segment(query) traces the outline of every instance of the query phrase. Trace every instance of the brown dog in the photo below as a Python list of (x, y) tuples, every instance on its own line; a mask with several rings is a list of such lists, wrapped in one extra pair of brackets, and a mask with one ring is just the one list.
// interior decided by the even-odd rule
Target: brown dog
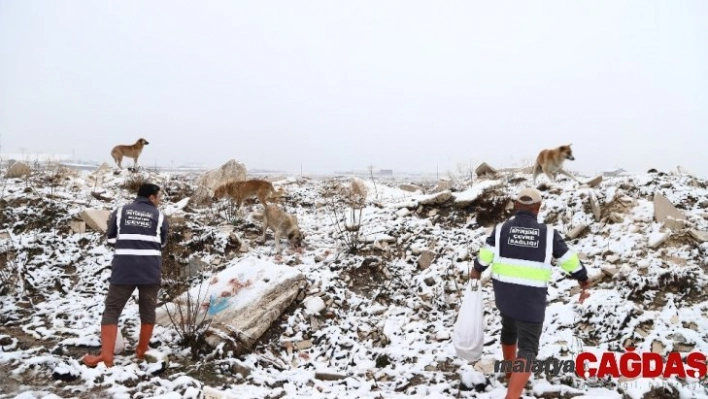
[(280, 240), (283, 235), (286, 236), (292, 248), (299, 248), (303, 245), (304, 235), (299, 228), (297, 218), (295, 215), (288, 214), (276, 206), (265, 206), (265, 213), (254, 213), (252, 218), (263, 221), (263, 233), (261, 241), (265, 243), (267, 229), (269, 228), (274, 231), (275, 246), (276, 252), (280, 252)]
[(148, 145), (150, 143), (143, 138), (139, 138), (134, 145), (118, 145), (113, 148), (111, 152), (111, 155), (117, 164), (120, 169), (122, 169), (122, 165), (121, 165), (123, 157), (132, 158), (134, 161), (134, 167), (137, 166), (138, 157), (139, 157), (143, 149), (144, 145)]
[(276, 191), (272, 183), (266, 180), (256, 179), (249, 179), (251, 180), (229, 182), (217, 187), (214, 193), (215, 200), (228, 196), (235, 200), (239, 209), (245, 200), (249, 198), (257, 197), (262, 205), (266, 207), (268, 198), (278, 198), (284, 194), (282, 189)]
[(551, 182), (556, 182), (556, 177), (558, 173), (562, 174), (572, 179), (577, 182), (580, 182), (577, 178), (561, 168), (565, 160), (575, 160), (571, 147), (572, 144), (560, 146), (554, 149), (544, 149), (539, 154), (534, 165), (533, 172), (533, 182), (536, 183), (536, 178), (543, 172), (548, 177)]

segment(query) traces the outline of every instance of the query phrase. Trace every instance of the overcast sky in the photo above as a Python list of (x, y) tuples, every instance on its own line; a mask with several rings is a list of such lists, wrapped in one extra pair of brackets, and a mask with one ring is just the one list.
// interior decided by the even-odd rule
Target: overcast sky
[(619, 167), (635, 172), (682, 167), (708, 178), (708, 1), (364, 1), (46, 1), (0, 0), (0, 128), (2, 152), (33, 152), (74, 153), (80, 158), (109, 162), (113, 144), (130, 144), (142, 136), (149, 141), (140, 161), (148, 165), (195, 162), (217, 165), (234, 158), (253, 168), (266, 168), (317, 173), (374, 167), (419, 172), (458, 170), (459, 165), (515, 166), (533, 161), (539, 150), (572, 142), (577, 161), (566, 164), (569, 170), (590, 174)]

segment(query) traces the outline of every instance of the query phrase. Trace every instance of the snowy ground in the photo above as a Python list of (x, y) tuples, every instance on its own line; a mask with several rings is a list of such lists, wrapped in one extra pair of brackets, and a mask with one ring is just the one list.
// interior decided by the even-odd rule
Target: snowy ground
[[(499, 339), (500, 324), (490, 285), (485, 287), (487, 345), (482, 360), (472, 365), (456, 357), (450, 338), (472, 258), (488, 233), (489, 223), (500, 220), (509, 196), (524, 184), (528, 175), (503, 175), (497, 180), (453, 181), (452, 191), (407, 192), (397, 187), (400, 182), (363, 180), (369, 190), (361, 222), (361, 247), (353, 254), (346, 251), (352, 236), (341, 232), (335, 219), (349, 209), (337, 199), (338, 186), (348, 187), (352, 178), (287, 178), (274, 182), (288, 193), (282, 206), (296, 214), (307, 239), (305, 251), (275, 254), (271, 232), (265, 244), (257, 243), (262, 227), (246, 213), (232, 219), (226, 201), (200, 203), (189, 201), (195, 175), (165, 173), (149, 177), (167, 189), (164, 208), (175, 217), (166, 269), (198, 260), (205, 262), (200, 277), (206, 279), (236, 262), (271, 262), (295, 268), (308, 278), (307, 298), (321, 297), (326, 307), (318, 317), (308, 314), (308, 301), (297, 300), (259, 341), (251, 353), (233, 358), (221, 350), (206, 350), (194, 361), (174, 328), (155, 327), (151, 353), (170, 364), (137, 362), (133, 354), (139, 329), (138, 305), (131, 300), (121, 318), (121, 329), (127, 342), (114, 367), (90, 369), (78, 363), (82, 355), (99, 347), (99, 325), (110, 269), (111, 253), (101, 232), (72, 233), (68, 222), (86, 207), (110, 209), (133, 198), (127, 187), (139, 175), (44, 169), (25, 179), (4, 179), (0, 204), (0, 372), (6, 376), (0, 384), (0, 398), (203, 398), (210, 388), (222, 391), (224, 398), (334, 397), (373, 398), (444, 397), (502, 398), (506, 388), (489, 369), (490, 362), (501, 358)], [(540, 217), (566, 232), (585, 222), (589, 227), (576, 239), (567, 242), (584, 256), (584, 264), (594, 276), (611, 267), (615, 275), (602, 280), (582, 306), (570, 289), (578, 285), (555, 269), (539, 357), (569, 359), (581, 351), (604, 352), (634, 345), (639, 352), (652, 350), (708, 353), (708, 294), (705, 288), (708, 244), (700, 244), (684, 230), (675, 231), (664, 244), (653, 250), (647, 244), (665, 229), (653, 221), (653, 194), (661, 193), (686, 214), (691, 228), (708, 231), (708, 192), (705, 181), (684, 175), (655, 173), (607, 178), (595, 189), (564, 180), (544, 192), (545, 204)], [(526, 395), (533, 397), (626, 398), (659, 397), (708, 397), (704, 381), (610, 381), (582, 380), (574, 375), (534, 376)], [(428, 248), (436, 254), (428, 268), (418, 267), (417, 258)], [(591, 192), (601, 206), (603, 221), (595, 222), (589, 200)], [(247, 246), (244, 252), (230, 247), (229, 235), (232, 229)], [(312, 346), (294, 350), (291, 345), (308, 341)], [(169, 299), (170, 289), (164, 289), (162, 301)], [(607, 221), (611, 212), (622, 218)], [(248, 204), (248, 210), (260, 209), (260, 205)]]

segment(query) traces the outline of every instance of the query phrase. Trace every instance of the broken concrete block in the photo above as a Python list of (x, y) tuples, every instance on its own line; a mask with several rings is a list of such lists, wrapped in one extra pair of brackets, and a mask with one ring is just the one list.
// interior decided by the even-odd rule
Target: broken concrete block
[(71, 220), (70, 223), (70, 227), (73, 233), (79, 233), (77, 234), (85, 233), (86, 231), (86, 223), (82, 220)]
[(654, 233), (650, 235), (648, 245), (650, 248), (655, 249), (662, 245), (670, 236), (672, 234), (668, 232), (665, 233)]
[(574, 239), (578, 237), (588, 226), (584, 224), (582, 224), (577, 226), (571, 230), (566, 234), (569, 239)]
[(703, 242), (708, 242), (708, 232), (696, 230), (697, 229), (691, 229), (690, 228), (689, 233), (696, 241)]
[(446, 202), (453, 200), (453, 196), (451, 192), (443, 192), (436, 194), (432, 195), (418, 202), (422, 205), (440, 205)]
[(432, 263), (435, 257), (435, 253), (429, 250), (424, 250), (419, 257), (417, 261), (418, 267), (423, 270), (427, 269)]
[(401, 184), (399, 187), (399, 189), (410, 192), (414, 192), (422, 190), (421, 189), (421, 188), (415, 185), (411, 184)]
[(79, 215), (88, 227), (96, 231), (102, 232), (106, 232), (107, 228), (108, 220), (110, 216), (111, 212), (107, 210), (103, 210), (95, 209), (88, 208), (81, 211)]
[(211, 346), (215, 347), (224, 342), (234, 346), (235, 353), (245, 353), (251, 350), (254, 344), (283, 313), (292, 303), (307, 281), (301, 272), (289, 266), (277, 264), (262, 259), (246, 257), (237, 259), (212, 278), (182, 294), (176, 300), (157, 309), (156, 324), (168, 327), (176, 323), (189, 322), (182, 317), (200, 320), (204, 319), (210, 323), (211, 334), (205, 339)]
[(590, 193), (590, 201), (591, 207), (594, 217), (596, 221), (600, 221), (601, 219), (601, 210), (598, 202), (594, 194), (595, 193)]
[(475, 174), (479, 176), (488, 175), (486, 174), (492, 175), (497, 174), (497, 171), (485, 162), (482, 163), (482, 164), (478, 166), (475, 170)]
[(586, 182), (586, 184), (590, 187), (595, 187), (599, 185), (602, 182), (603, 178), (602, 176), (598, 176)]
[(607, 277), (612, 278), (619, 272), (619, 269), (616, 267), (605, 266), (601, 268), (601, 270)]
[(619, 214), (615, 212), (613, 212), (609, 215), (609, 219), (614, 223), (622, 223), (623, 221), (623, 217)]
[(341, 380), (347, 378), (347, 376), (343, 374), (334, 373), (316, 372), (315, 375), (315, 379), (326, 381), (334, 381)]
[(657, 193), (654, 197), (654, 217), (656, 222), (663, 223), (665, 227), (674, 230), (684, 227), (686, 220), (685, 215), (671, 204), (667, 198), (662, 195)]
[(6, 174), (5, 178), (20, 178), (25, 176), (29, 176), (31, 173), (31, 168), (26, 164), (22, 162), (16, 162), (10, 166)]
[(111, 169), (110, 165), (106, 162), (103, 162), (97, 169), (92, 172), (92, 175), (96, 175), (102, 172), (106, 171), (110, 171)]

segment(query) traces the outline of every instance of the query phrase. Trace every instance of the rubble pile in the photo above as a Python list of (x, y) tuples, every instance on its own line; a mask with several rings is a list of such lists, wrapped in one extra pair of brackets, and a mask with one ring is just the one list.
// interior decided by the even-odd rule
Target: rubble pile
[[(142, 171), (114, 173), (108, 166), (92, 172), (67, 173), (60, 184), (47, 184), (46, 176), (30, 170), (8, 179), (0, 202), (0, 276), (7, 287), (1, 294), (0, 367), (10, 375), (8, 389), (52, 390), (55, 394), (79, 397), (109, 390), (139, 398), (175, 392), (187, 398), (221, 390), (223, 397), (341, 396), (378, 397), (434, 396), (495, 397), (506, 388), (489, 367), (500, 357), (498, 316), (490, 284), (485, 286), (487, 344), (482, 360), (471, 365), (456, 357), (451, 346), (452, 330), (472, 262), (492, 226), (513, 214), (512, 198), (518, 189), (530, 184), (528, 170), (503, 170), (482, 164), (475, 179), (462, 184), (402, 181), (391, 183), (361, 179), (368, 194), (361, 210), (330, 195), (334, 180), (290, 177), (273, 181), (287, 193), (278, 205), (296, 216), (306, 236), (304, 251), (275, 252), (272, 232), (260, 243), (261, 224), (250, 215), (261, 206), (255, 201), (247, 202), (242, 210), (234, 210), (228, 200), (192, 199), (216, 178)], [(631, 345), (639, 352), (708, 351), (708, 294), (705, 290), (708, 255), (708, 191), (705, 181), (686, 174), (650, 172), (646, 174), (607, 176), (578, 183), (568, 180), (541, 184), (544, 202), (539, 219), (555, 226), (579, 255), (595, 283), (590, 299), (579, 305), (577, 284), (557, 268), (549, 291), (547, 317), (539, 358), (572, 359), (579, 351), (620, 351)], [(99, 325), (112, 255), (104, 240), (109, 211), (135, 197), (125, 181), (140, 178), (165, 186), (164, 206), (172, 230), (164, 257), (164, 281), (160, 301), (164, 310), (185, 303), (184, 296), (201, 286), (213, 287), (200, 303), (202, 313), (221, 314), (198, 349), (186, 347), (179, 330), (163, 313), (149, 350), (153, 363), (137, 363), (131, 356), (139, 331), (138, 307), (130, 302), (120, 320), (127, 347), (112, 370), (90, 371), (76, 361), (86, 352), (99, 347)], [(590, 392), (603, 397), (625, 393), (626, 382), (585, 380), (574, 375), (534, 376), (529, 393), (541, 397), (553, 397), (562, 391), (572, 396)], [(677, 392), (689, 389), (687, 381), (669, 381)], [(357, 229), (337, 229), (352, 217), (357, 218)], [(275, 291), (267, 282), (291, 281), (298, 281)], [(238, 177), (242, 179), (246, 167), (233, 161)], [(641, 393), (649, 395), (654, 387), (639, 384)], [(354, 239), (360, 240), (357, 251), (348, 251)], [(218, 179), (231, 179), (222, 167)], [(247, 309), (247, 316), (227, 309)]]

